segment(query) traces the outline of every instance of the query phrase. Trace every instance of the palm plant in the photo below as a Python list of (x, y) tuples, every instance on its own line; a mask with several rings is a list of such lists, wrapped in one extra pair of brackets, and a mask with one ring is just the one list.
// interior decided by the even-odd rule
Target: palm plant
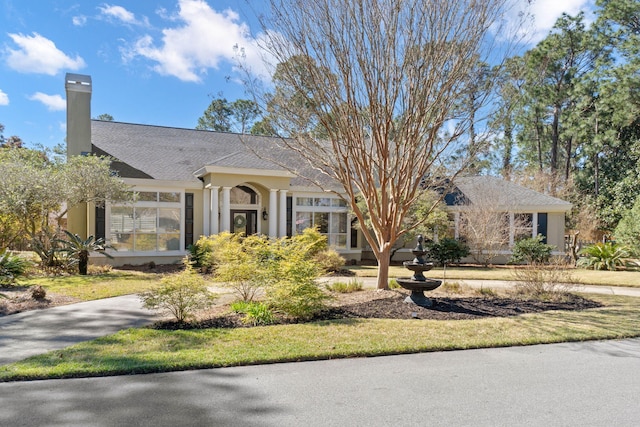
[(598, 243), (589, 246), (583, 249), (578, 253), (582, 256), (577, 260), (577, 266), (597, 270), (608, 270), (615, 271), (619, 267), (626, 265), (626, 260), (629, 256), (629, 252), (626, 247), (615, 244), (615, 243), (608, 242), (606, 243)]
[(102, 238), (95, 239), (93, 235), (88, 237), (87, 239), (83, 239), (77, 234), (73, 234), (65, 229), (64, 231), (68, 238), (67, 240), (59, 239), (57, 240), (64, 246), (57, 251), (61, 252), (65, 252), (69, 257), (78, 263), (79, 275), (87, 275), (87, 271), (90, 252), (97, 252), (101, 253), (109, 258), (114, 258), (104, 250), (109, 249), (115, 249), (111, 246), (106, 244), (104, 239)]
[(1, 249), (0, 252), (0, 285), (8, 285), (13, 283), (16, 277), (23, 275), (31, 265), (29, 261), (16, 255), (5, 249)]

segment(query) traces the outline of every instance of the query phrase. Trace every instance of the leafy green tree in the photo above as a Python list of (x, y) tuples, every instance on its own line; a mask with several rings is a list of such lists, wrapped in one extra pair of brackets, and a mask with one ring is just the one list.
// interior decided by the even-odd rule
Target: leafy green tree
[(20, 220), (21, 232), (28, 238), (31, 247), (40, 257), (43, 265), (55, 265), (57, 243), (61, 220), (69, 209), (84, 203), (91, 203), (98, 206), (104, 204), (106, 200), (121, 201), (127, 200), (132, 196), (128, 186), (111, 171), (109, 159), (92, 156), (77, 156), (67, 161), (59, 157), (52, 157), (45, 151), (19, 148), (0, 150), (0, 215)]
[(97, 116), (96, 119), (102, 121), (114, 121), (114, 117), (111, 115), (107, 113), (104, 113)]
[(235, 132), (244, 134), (249, 132), (262, 114), (257, 104), (253, 101), (244, 99), (240, 99), (230, 102), (225, 98), (220, 97), (213, 99), (203, 115), (198, 120), (198, 124), (195, 129), (204, 130), (210, 130), (224, 132)]
[(629, 247), (635, 256), (640, 257), (640, 197), (637, 197), (634, 206), (629, 210), (624, 213), (615, 230), (614, 235), (618, 242)]

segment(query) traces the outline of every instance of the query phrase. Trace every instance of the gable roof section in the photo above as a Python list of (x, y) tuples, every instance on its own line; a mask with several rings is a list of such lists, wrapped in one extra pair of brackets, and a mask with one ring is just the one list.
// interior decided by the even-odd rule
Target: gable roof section
[(455, 188), (452, 192), (457, 192), (462, 196), (445, 199), (448, 206), (459, 206), (467, 204), (471, 205), (481, 203), (490, 203), (498, 209), (525, 211), (530, 210), (535, 211), (564, 212), (571, 210), (572, 203), (550, 196), (497, 177), (487, 176), (471, 176), (469, 177), (459, 177), (454, 180)]
[(283, 171), (283, 168), (258, 156), (246, 147), (246, 143), (260, 150), (272, 150), (274, 146), (272, 138), (257, 136), (155, 126), (92, 120), (91, 125), (93, 146), (95, 154), (108, 155), (116, 159), (114, 166), (122, 177), (180, 181), (196, 181), (195, 172), (203, 167), (217, 165), (236, 168), (271, 170)]

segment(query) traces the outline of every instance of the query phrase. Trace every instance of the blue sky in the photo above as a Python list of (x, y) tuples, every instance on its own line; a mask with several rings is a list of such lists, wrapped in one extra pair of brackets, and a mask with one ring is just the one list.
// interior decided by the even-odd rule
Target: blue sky
[[(106, 3), (89, 1), (49, 0), (0, 0), (0, 122), (5, 126), (4, 137), (17, 135), (31, 147), (40, 144), (51, 147), (64, 142), (66, 130), (64, 75), (68, 72), (91, 75), (93, 81), (92, 118), (107, 112), (117, 121), (189, 128), (193, 128), (211, 100), (210, 95), (217, 96), (221, 94), (229, 100), (247, 98), (234, 65), (235, 45), (243, 48), (248, 62), (254, 70), (260, 70), (261, 65), (255, 39), (260, 34), (251, 10), (262, 8), (263, 1), (223, 0), (124, 0)], [(573, 14), (581, 10), (589, 12), (596, 0), (534, 0), (531, 10), (535, 17), (530, 39), (531, 44), (543, 38), (562, 11)]]

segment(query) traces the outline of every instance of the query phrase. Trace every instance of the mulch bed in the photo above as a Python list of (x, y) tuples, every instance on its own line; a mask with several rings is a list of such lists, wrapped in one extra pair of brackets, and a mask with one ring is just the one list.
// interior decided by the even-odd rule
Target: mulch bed
[[(475, 319), (487, 317), (505, 317), (551, 310), (580, 310), (601, 307), (600, 303), (575, 295), (567, 295), (562, 301), (545, 301), (496, 296), (429, 296), (433, 303), (432, 307), (427, 308), (403, 302), (410, 293), (403, 291), (390, 290), (386, 291), (364, 291), (347, 294), (337, 294), (329, 307), (308, 321), (316, 321), (359, 318), (402, 319), (458, 320), (467, 319)], [(159, 329), (231, 328), (250, 327), (242, 322), (242, 316), (229, 311), (228, 305), (221, 305), (213, 309), (199, 314), (197, 321), (185, 324), (180, 324), (174, 321), (158, 322), (152, 326)], [(277, 324), (300, 323), (297, 319), (278, 318)]]
[(74, 298), (47, 293), (46, 298), (37, 299), (33, 298), (30, 289), (26, 287), (16, 286), (10, 287), (0, 287), (0, 293), (6, 296), (6, 298), (0, 298), (0, 317), (31, 310), (43, 309), (78, 302)]

